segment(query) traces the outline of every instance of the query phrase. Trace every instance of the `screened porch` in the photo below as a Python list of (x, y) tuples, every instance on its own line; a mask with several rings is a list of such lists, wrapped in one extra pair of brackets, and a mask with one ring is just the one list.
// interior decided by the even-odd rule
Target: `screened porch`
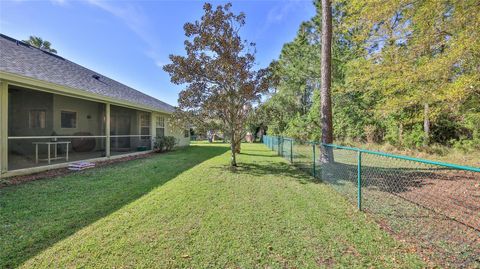
[[(19, 87), (10, 85), (8, 91), (8, 171), (76, 161), (92, 159), (151, 150), (151, 113), (134, 109), (62, 95)], [(108, 127), (107, 119), (110, 119)]]

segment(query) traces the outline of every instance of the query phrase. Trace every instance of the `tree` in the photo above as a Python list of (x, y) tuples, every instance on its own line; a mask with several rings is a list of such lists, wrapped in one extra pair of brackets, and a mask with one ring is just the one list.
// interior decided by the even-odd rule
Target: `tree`
[[(450, 1), (445, 0), (433, 1), (393, 0), (379, 6), (377, 0), (337, 0), (332, 2), (332, 43), (331, 90), (334, 139), (340, 142), (356, 142), (389, 143), (395, 146), (429, 150), (423, 146), (434, 144), (458, 147), (462, 149), (480, 149), (480, 48), (478, 0)], [(257, 111), (265, 115), (269, 134), (289, 136), (302, 140), (320, 140), (321, 135), (320, 108), (320, 75), (322, 20), (322, 0), (315, 0), (317, 13), (312, 19), (302, 24), (296, 38), (284, 46), (273, 71), (278, 78), (275, 91)]]
[(236, 155), (241, 141), (245, 133), (245, 123), (254, 103), (259, 102), (262, 94), (268, 91), (269, 85), (268, 69), (254, 70), (255, 58), (255, 45), (242, 39), (239, 33), (240, 29), (245, 25), (245, 14), (241, 13), (237, 15), (231, 12), (231, 4), (220, 5), (214, 10), (211, 4), (205, 3), (203, 7), (205, 13), (200, 20), (193, 23), (186, 23), (183, 27), (187, 38), (184, 42), (185, 46), (186, 56), (174, 55), (169, 56), (172, 63), (164, 66), (164, 70), (170, 74), (172, 82), (176, 84), (187, 84), (186, 88), (181, 91), (179, 98), (179, 108), (188, 114), (201, 120), (214, 119), (220, 120), (230, 136), (231, 152), (231, 166), (237, 166)]
[[(321, 103), (321, 121), (322, 131), (321, 142), (325, 144), (329, 144), (333, 143), (333, 126), (332, 113), (331, 90), (331, 69), (332, 47), (332, 15), (331, 0), (322, 0), (322, 23), (321, 46), (321, 82), (320, 89), (321, 97), (320, 95)], [(333, 152), (331, 148), (322, 146), (321, 155), (320, 159), (322, 163), (328, 163), (333, 162)]]
[[(354, 67), (349, 80), (355, 83), (357, 89), (361, 89), (370, 96), (374, 94), (380, 97), (375, 108), (377, 116), (382, 122), (391, 122), (386, 124), (387, 133), (398, 130), (397, 144), (409, 147), (437, 143), (447, 144), (454, 139), (479, 139), (473, 126), (477, 126), (479, 111), (479, 59), (480, 43), (479, 35), (480, 17), (478, 13), (478, 1), (473, 0), (457, 1), (427, 1), (393, 0), (381, 6), (374, 0), (346, 0), (346, 10), (350, 14), (345, 24), (356, 31), (356, 39), (363, 44), (366, 52), (357, 59), (360, 64)], [(407, 136), (416, 137), (415, 141), (404, 144), (403, 133)], [(423, 124), (423, 133), (420, 132)]]
[(30, 45), (46, 51), (57, 54), (56, 53), (58, 52), (55, 49), (51, 48), (51, 44), (49, 41), (45, 40), (44, 40), (40, 37), (34, 36), (30, 36), (28, 40), (24, 40), (22, 41)]
[[(321, 61), (321, 26), (322, 22), (321, 15), (321, 4), (319, 0), (314, 2), (318, 12), (311, 20), (301, 23), (296, 38), (292, 41), (284, 45), (278, 60), (272, 62), (272, 71), (278, 79), (274, 85), (275, 91), (262, 106), (262, 110), (257, 111), (269, 115), (269, 120), (265, 122), (268, 126), (269, 134), (288, 136), (296, 139), (320, 141), (321, 137), (320, 97)], [(334, 137), (350, 135), (356, 132), (359, 117), (358, 112), (362, 112), (363, 108), (359, 108), (352, 112), (350, 100), (352, 97), (350, 93), (339, 91), (345, 82), (346, 63), (354, 57), (354, 47), (349, 39), (350, 35), (337, 29), (332, 37), (332, 59), (331, 76), (332, 92), (337, 92), (332, 97), (334, 127), (339, 123), (344, 125), (333, 129), (340, 130), (338, 134), (334, 133)], [(339, 27), (344, 14), (337, 6), (332, 6), (332, 16), (335, 23), (332, 27)], [(341, 100), (343, 104), (337, 106), (335, 100)]]

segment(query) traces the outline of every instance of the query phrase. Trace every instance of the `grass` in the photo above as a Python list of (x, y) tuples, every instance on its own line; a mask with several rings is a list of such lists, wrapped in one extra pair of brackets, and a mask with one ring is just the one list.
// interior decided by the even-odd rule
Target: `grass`
[(56, 179), (39, 181), (0, 189), (0, 267), (48, 268), (53, 267), (122, 267), (176, 267), (184, 268), (229, 267), (313, 268), (320, 267), (396, 267), (409, 268), (422, 267), (423, 263), (409, 248), (393, 239), (328, 186), (317, 182), (292, 167), (261, 144), (244, 144), (238, 160), (241, 166), (235, 170), (228, 169), (228, 146), (224, 144), (198, 144), (175, 152), (79, 173)]
[[(478, 228), (480, 223), (475, 210), (475, 206), (478, 202), (476, 190), (480, 178), (473, 172), (443, 169), (442, 167), (378, 156), (364, 153), (362, 159), (362, 207), (366, 210), (383, 226), (397, 234), (415, 243), (421, 250), (424, 256), (433, 263), (440, 264), (446, 267), (465, 267), (480, 268), (480, 251), (478, 247), (479, 237)], [(357, 153), (352, 150), (334, 150), (335, 164), (327, 166), (316, 163), (316, 173), (319, 178), (322, 174), (322, 179), (353, 204), (357, 204)], [(294, 143), (292, 152), (288, 140), (283, 147), (284, 158), (290, 161), (290, 153), (293, 153), (293, 164), (308, 173), (313, 174), (313, 149), (315, 149), (315, 156), (319, 157), (319, 148), (306, 144)]]

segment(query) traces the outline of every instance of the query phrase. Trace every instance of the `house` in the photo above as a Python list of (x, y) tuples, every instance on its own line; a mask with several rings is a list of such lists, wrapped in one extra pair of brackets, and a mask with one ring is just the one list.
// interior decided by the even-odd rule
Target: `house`
[(54, 168), (65, 167), (71, 162), (82, 160), (104, 160), (117, 157), (148, 152), (152, 149), (155, 138), (159, 136), (175, 136), (179, 147), (189, 145), (189, 132), (169, 125), (169, 117), (174, 110), (172, 106), (59, 56), (32, 46), (4, 35), (0, 34), (0, 168), (2, 177), (30, 173)]

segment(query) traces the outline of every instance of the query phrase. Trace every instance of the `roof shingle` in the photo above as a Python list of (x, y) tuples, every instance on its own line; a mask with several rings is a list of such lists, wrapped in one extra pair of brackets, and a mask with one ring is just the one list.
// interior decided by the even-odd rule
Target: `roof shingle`
[[(8, 72), (64, 86), (97, 94), (119, 100), (120, 101), (125, 101), (168, 113), (173, 112), (174, 108), (170, 105), (100, 74), (54, 54), (42, 50), (26, 44), (4, 35), (0, 33), (0, 71)], [(93, 76), (99, 76), (98, 80)]]

